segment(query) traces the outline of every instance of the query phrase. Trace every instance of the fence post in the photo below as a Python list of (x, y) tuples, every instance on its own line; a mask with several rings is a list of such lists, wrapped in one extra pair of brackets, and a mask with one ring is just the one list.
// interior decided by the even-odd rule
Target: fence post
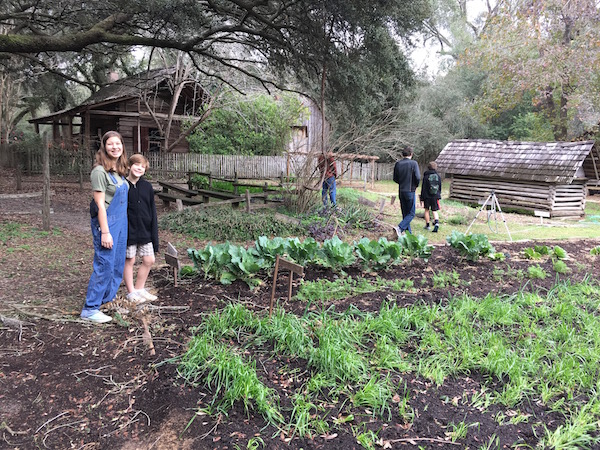
[(43, 208), (42, 212), (43, 226), (44, 231), (50, 231), (50, 176), (49, 153), (49, 147), (46, 142), (44, 142), (43, 155)]

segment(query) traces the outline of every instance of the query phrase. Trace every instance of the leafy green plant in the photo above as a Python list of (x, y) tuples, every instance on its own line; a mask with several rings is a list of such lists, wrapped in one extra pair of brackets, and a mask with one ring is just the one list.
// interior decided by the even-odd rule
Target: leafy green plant
[(565, 274), (569, 272), (570, 270), (566, 263), (563, 261), (559, 259), (553, 259), (553, 270), (557, 273), (561, 274)]
[(590, 251), (590, 255), (595, 256), (596, 256), (600, 255), (600, 245), (593, 247)]
[(384, 270), (395, 264), (402, 253), (402, 247), (400, 243), (388, 241), (384, 236), (377, 240), (371, 240), (367, 238), (363, 238), (359, 241), (354, 243), (354, 250), (364, 268), (370, 268), (378, 270)]
[(206, 277), (211, 276), (218, 280), (223, 284), (229, 284), (238, 279), (245, 281), (249, 286), (254, 287), (258, 286), (262, 282), (255, 276), (262, 268), (266, 266), (264, 259), (258, 257), (254, 251), (248, 250), (241, 246), (233, 245), (228, 242), (216, 245), (208, 244), (205, 249), (200, 251), (193, 249), (188, 249), (188, 255), (196, 267), (200, 268), (204, 273)]
[(280, 237), (275, 237), (271, 240), (266, 236), (260, 236), (255, 242), (254, 250), (257, 256), (264, 259), (269, 265), (274, 265), (277, 256), (283, 256), (286, 250), (287, 240)]
[(192, 278), (198, 275), (198, 271), (196, 267), (187, 265), (185, 265), (181, 267), (179, 272), (179, 276), (183, 278)]
[(460, 275), (454, 270), (451, 272), (441, 271), (433, 274), (432, 278), (433, 282), (433, 286), (436, 288), (445, 288), (451, 286), (455, 287), (460, 285)]
[(477, 261), (482, 256), (486, 256), (491, 253), (495, 253), (494, 247), (490, 244), (486, 235), (482, 234), (467, 234), (454, 230), (451, 235), (447, 237), (447, 242), (454, 248), (458, 249), (461, 255), (465, 256), (469, 261)]
[(506, 258), (506, 254), (502, 252), (492, 252), (487, 255), (490, 260), (495, 261), (504, 261)]
[(301, 241), (297, 238), (291, 238), (286, 241), (285, 246), (285, 253), (287, 253), (290, 258), (298, 264), (303, 266), (309, 263), (312, 263), (316, 261), (318, 257), (320, 248), (319, 244), (314, 238), (309, 237)]
[(561, 247), (559, 246), (554, 246), (552, 250), (552, 256), (561, 260), (566, 259), (568, 256), (567, 252)]
[(524, 256), (528, 259), (541, 259), (542, 255), (542, 254), (531, 247), (530, 247), (523, 249)]
[(321, 262), (325, 267), (329, 267), (336, 271), (338, 271), (353, 264), (356, 258), (354, 255), (352, 246), (347, 243), (342, 241), (336, 235), (331, 239), (325, 240), (321, 248)]
[(398, 241), (402, 248), (402, 254), (407, 256), (410, 258), (420, 258), (426, 261), (431, 257), (434, 247), (428, 244), (428, 239), (422, 235), (417, 235), (409, 233), (406, 233), (400, 237)]
[(534, 265), (536, 266), (530, 266), (527, 271), (528, 273), (528, 277), (532, 279), (545, 279), (548, 275), (546, 271), (540, 266), (538, 265)]

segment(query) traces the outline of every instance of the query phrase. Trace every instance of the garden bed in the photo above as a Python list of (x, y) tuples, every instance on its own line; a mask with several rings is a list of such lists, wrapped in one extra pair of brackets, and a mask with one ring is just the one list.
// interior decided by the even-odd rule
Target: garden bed
[[(203, 277), (180, 279), (176, 288), (169, 267), (158, 264), (148, 283), (159, 298), (151, 309), (133, 314), (116, 314), (112, 324), (92, 327), (77, 318), (91, 268), (92, 249), (85, 223), (86, 197), (80, 203), (70, 187), (53, 186), (58, 198), (52, 206), (65, 216), (49, 234), (39, 231), (40, 217), (4, 213), (0, 218), (0, 290), (3, 294), (0, 312), (0, 448), (242, 449), (247, 448), (333, 449), (370, 448), (489, 448), (534, 447), (543, 441), (546, 447), (597, 448), (599, 412), (593, 393), (598, 381), (597, 371), (577, 372), (582, 366), (597, 365), (597, 333), (587, 334), (598, 322), (600, 258), (589, 254), (600, 240), (535, 241), (535, 245), (560, 246), (568, 253), (568, 272), (557, 274), (551, 258), (527, 259), (524, 252), (533, 242), (493, 243), (507, 259), (468, 261), (448, 245), (436, 245), (429, 261), (406, 259), (388, 271), (363, 272), (356, 263), (343, 273), (312, 265), (306, 266), (304, 279), (295, 281), (291, 301), (286, 301), (288, 273), (280, 273), (276, 289), (276, 313), (268, 320), (272, 275), (263, 272), (256, 290), (239, 280), (227, 286)], [(256, 392), (227, 404), (214, 383), (207, 385), (210, 364), (185, 383), (181, 361), (193, 337), (206, 338), (215, 359), (219, 350), (253, 372), (266, 393), (266, 403), (258, 403)], [(302, 348), (276, 337), (275, 318), (294, 322), (309, 339)], [(341, 343), (346, 359), (336, 359), (343, 351), (324, 356), (322, 342), (342, 334), (350, 339)], [(204, 245), (161, 230), (161, 242), (173, 241), (182, 255), (187, 247)], [(467, 361), (466, 349), (488, 334), (488, 353)], [(493, 351), (504, 350), (524, 376), (490, 357)], [(145, 342), (141, 318), (149, 319), (154, 355)], [(535, 359), (533, 349), (548, 351), (545, 359)], [(537, 279), (531, 267), (536, 266), (548, 276)], [(343, 370), (350, 359), (356, 363), (356, 370)], [(381, 320), (400, 320), (385, 328)], [(500, 339), (507, 339), (513, 346), (502, 347)], [(269, 407), (276, 418), (269, 422)], [(319, 379), (326, 384), (315, 391)]]

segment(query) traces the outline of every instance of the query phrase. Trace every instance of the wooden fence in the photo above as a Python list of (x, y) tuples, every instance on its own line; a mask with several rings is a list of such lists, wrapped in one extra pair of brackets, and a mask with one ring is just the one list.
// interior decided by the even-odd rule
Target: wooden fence
[[(216, 177), (246, 179), (281, 179), (281, 177), (296, 177), (306, 162), (306, 155), (284, 156), (249, 156), (227, 155), (204, 155), (192, 153), (174, 153), (166, 154), (152, 153), (147, 155), (150, 163), (149, 173), (152, 177), (164, 179), (173, 178), (185, 178), (189, 172), (210, 173)], [(93, 163), (92, 155), (52, 149), (50, 153), (50, 170), (53, 175), (82, 175), (86, 177), (90, 173)], [(27, 151), (14, 154), (2, 152), (5, 156), (0, 163), (5, 167), (16, 167), (18, 163), (26, 174), (42, 174), (42, 151)], [(372, 169), (369, 163), (338, 161), (338, 171), (340, 180), (371, 180)], [(393, 163), (375, 163), (373, 177), (375, 181), (392, 179)], [(319, 173), (314, 170), (315, 176)]]
[[(180, 178), (185, 176), (190, 172), (210, 173), (216, 177), (233, 178), (237, 175), (237, 179), (279, 179), (283, 177), (295, 177), (306, 162), (306, 156), (249, 156), (227, 155), (206, 155), (187, 153), (177, 154), (149, 154), (150, 168), (152, 175), (161, 178), (167, 178), (171, 177)], [(338, 162), (338, 170), (341, 179), (358, 180), (371, 179), (371, 167), (369, 163), (351, 162), (353, 163)], [(374, 177), (375, 181), (392, 179), (393, 169), (393, 163), (375, 163)]]

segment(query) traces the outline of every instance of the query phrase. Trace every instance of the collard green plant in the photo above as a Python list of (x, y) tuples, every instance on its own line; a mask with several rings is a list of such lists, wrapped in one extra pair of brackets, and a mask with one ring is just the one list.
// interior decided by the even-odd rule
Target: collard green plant
[(254, 287), (258, 286), (262, 282), (255, 276), (262, 268), (266, 266), (264, 259), (257, 256), (255, 252), (226, 242), (226, 243), (215, 245), (208, 244), (203, 250), (188, 249), (188, 254), (195, 266), (204, 272), (205, 277), (212, 277), (218, 280), (223, 284), (229, 284), (238, 279), (245, 281), (249, 286)]
[(497, 261), (504, 261), (506, 258), (506, 254), (502, 252), (493, 252), (487, 255), (490, 260)]
[(367, 238), (363, 238), (359, 241), (354, 243), (354, 251), (364, 268), (370, 268), (378, 270), (385, 270), (398, 261), (402, 253), (402, 247), (398, 242), (388, 241), (384, 236), (378, 240), (371, 240)]
[(272, 240), (265, 236), (260, 236), (255, 242), (255, 246), (254, 248), (256, 255), (265, 260), (267, 264), (272, 265), (274, 264), (277, 256), (283, 256), (286, 250), (287, 244), (287, 240), (280, 237), (274, 237)]
[(433, 250), (433, 246), (428, 244), (428, 239), (422, 235), (417, 235), (406, 233), (400, 237), (398, 241), (402, 248), (402, 254), (412, 258), (420, 258), (426, 261), (430, 258)]
[(447, 237), (447, 242), (454, 248), (458, 249), (461, 255), (472, 261), (477, 261), (479, 257), (486, 256), (492, 253), (495, 253), (495, 248), (490, 244), (486, 235), (482, 234), (467, 234), (454, 230), (451, 235)]
[(315, 262), (317, 260), (320, 247), (318, 242), (314, 239), (309, 237), (302, 241), (297, 238), (291, 238), (286, 241), (285, 248), (285, 253), (296, 263), (303, 266), (309, 263)]
[(334, 271), (338, 271), (353, 264), (356, 258), (353, 253), (353, 249), (351, 245), (341, 240), (336, 235), (331, 239), (325, 240), (321, 248), (321, 263), (323, 266), (332, 268)]
[(530, 259), (541, 259), (542, 255), (542, 254), (531, 247), (530, 247), (523, 249), (523, 251), (525, 258)]
[(534, 245), (534, 250), (538, 253), (542, 255), (549, 255), (550, 251), (547, 245)]
[(196, 267), (188, 265), (185, 265), (181, 267), (179, 272), (179, 276), (183, 278), (192, 278), (198, 275), (198, 271)]
[(566, 259), (568, 256), (567, 252), (561, 247), (559, 246), (554, 246), (552, 250), (552, 256), (559, 259), (559, 260)]

